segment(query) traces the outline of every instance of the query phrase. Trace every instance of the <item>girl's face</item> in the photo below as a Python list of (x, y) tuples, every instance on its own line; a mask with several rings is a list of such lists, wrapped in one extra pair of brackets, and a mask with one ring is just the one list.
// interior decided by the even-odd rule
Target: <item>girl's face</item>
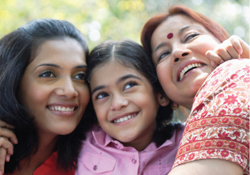
[(122, 64), (116, 61), (110, 61), (97, 67), (93, 70), (90, 82), (93, 103), (99, 123), (103, 130), (112, 137), (122, 142), (127, 146), (131, 146), (139, 150), (144, 148), (151, 141), (156, 125), (155, 119), (159, 105), (152, 87), (148, 80), (144, 76), (134, 69), (123, 66)]
[(82, 117), (89, 100), (90, 96), (88, 87), (85, 81), (86, 64), (84, 51), (79, 43), (75, 39), (65, 38), (67, 39), (45, 41), (38, 49), (37, 54), (32, 62), (27, 67), (21, 81), (19, 95), (22, 102), (30, 111), (31, 115), (34, 117), (38, 130), (38, 134), (49, 134), (53, 136), (58, 135), (63, 135), (71, 133), (77, 126)]
[(196, 93), (207, 77), (214, 69), (210, 64), (209, 60), (206, 56), (206, 51), (214, 49), (220, 42), (206, 29), (200, 24), (196, 22), (192, 19), (184, 15), (179, 14), (170, 17), (157, 27), (152, 36), (151, 44), (153, 61), (156, 67), (158, 78), (167, 96), (173, 101), (190, 109), (192, 106), (193, 99)]

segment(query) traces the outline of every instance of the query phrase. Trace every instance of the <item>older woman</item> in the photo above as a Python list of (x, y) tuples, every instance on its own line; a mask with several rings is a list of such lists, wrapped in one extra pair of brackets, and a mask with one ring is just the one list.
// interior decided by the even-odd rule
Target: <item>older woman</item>
[(209, 58), (216, 62), (233, 58), (249, 58), (249, 46), (239, 38), (235, 36), (228, 39), (227, 32), (218, 24), (206, 17), (184, 6), (173, 6), (168, 13), (153, 17), (144, 26), (141, 37), (144, 48), (151, 57), (157, 73), (160, 82), (166, 94), (174, 103), (179, 104), (191, 109), (191, 113), (186, 122), (186, 126), (173, 169), (170, 174), (233, 174), (243, 174), (243, 171), (247, 174), (249, 159), (249, 141), (248, 137), (249, 131), (250, 99), (250, 85), (249, 81), (250, 77), (250, 61), (247, 59), (228, 61), (215, 69)]

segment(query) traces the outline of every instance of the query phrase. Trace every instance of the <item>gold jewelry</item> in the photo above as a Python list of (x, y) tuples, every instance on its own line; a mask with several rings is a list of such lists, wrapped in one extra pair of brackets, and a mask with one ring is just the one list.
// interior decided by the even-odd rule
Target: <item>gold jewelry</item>
[(173, 103), (172, 102), (171, 107), (173, 110), (177, 110), (179, 107), (179, 105), (175, 103)]

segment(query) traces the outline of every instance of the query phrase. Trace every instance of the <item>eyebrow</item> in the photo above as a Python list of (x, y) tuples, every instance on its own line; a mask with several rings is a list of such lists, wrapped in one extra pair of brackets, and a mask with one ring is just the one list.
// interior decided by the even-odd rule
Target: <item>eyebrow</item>
[(180, 35), (182, 33), (186, 30), (190, 28), (190, 25), (186, 26), (185, 26), (179, 30), (178, 34)]
[[(143, 80), (141, 78), (137, 76), (132, 74), (128, 74), (128, 75), (123, 76), (119, 78), (116, 82), (116, 84), (118, 84), (125, 80), (130, 78), (134, 78), (139, 80)], [(99, 90), (103, 89), (108, 86), (102, 85), (99, 86), (95, 87), (91, 93), (93, 94), (94, 93)]]
[[(35, 67), (33, 71), (37, 69), (39, 67), (45, 66), (59, 68), (57, 69), (61, 69), (61, 67), (55, 64), (47, 63), (43, 63), (45, 64), (41, 64)], [(80, 65), (73, 67), (73, 69), (86, 68), (87, 68), (87, 65)]]
[[(154, 49), (153, 53), (157, 51), (159, 49), (167, 44), (168, 43), (164, 42), (160, 44)], [(180, 29), (178, 33), (178, 35), (179, 35), (189, 28), (190, 28), (190, 24), (189, 26), (185, 26)]]

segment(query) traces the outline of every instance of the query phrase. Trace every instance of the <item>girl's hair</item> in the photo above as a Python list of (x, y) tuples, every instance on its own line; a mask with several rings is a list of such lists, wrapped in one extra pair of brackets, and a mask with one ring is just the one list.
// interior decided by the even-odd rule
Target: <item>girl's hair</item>
[(152, 55), (151, 45), (151, 41), (152, 35), (156, 28), (168, 18), (168, 17), (173, 16), (178, 14), (182, 14), (187, 16), (191, 18), (195, 21), (203, 26), (209, 31), (221, 42), (225, 40), (229, 37), (228, 34), (224, 28), (214, 21), (199, 13), (191, 9), (181, 5), (175, 5), (177, 6), (172, 6), (168, 11), (167, 13), (160, 14), (153, 17), (147, 21), (142, 30), (141, 35), (141, 40), (143, 47), (148, 55), (151, 57)]
[[(88, 69), (87, 72), (88, 79), (91, 79), (92, 71), (97, 67), (110, 61), (116, 60), (126, 67), (132, 68), (136, 70), (146, 77), (151, 84), (155, 92), (163, 93), (163, 90), (157, 78), (154, 66), (152, 60), (148, 59), (146, 53), (140, 45), (133, 41), (127, 40), (123, 40), (119, 42), (110, 41), (106, 41), (97, 46), (92, 50), (88, 59), (87, 60)], [(173, 134), (175, 129), (181, 125), (179, 124), (171, 123), (172, 118), (173, 114), (173, 110), (171, 109), (171, 105), (164, 107), (160, 106), (156, 118), (157, 128), (154, 135), (153, 141), (155, 141), (158, 147), (167, 140), (171, 138)]]
[[(0, 41), (0, 115), (0, 119), (15, 127), (14, 131), (18, 139), (18, 144), (14, 146), (14, 155), (11, 156), (10, 162), (6, 162), (5, 172), (10, 173), (20, 166), (18, 165), (21, 159), (28, 158), (37, 151), (38, 145), (38, 137), (35, 124), (32, 116), (30, 116), (29, 111), (20, 101), (18, 97), (18, 92), (21, 79), (28, 64), (34, 59), (41, 44), (48, 40), (62, 40), (65, 38), (71, 38), (76, 40), (82, 46), (87, 58), (88, 54), (88, 48), (84, 38), (74, 25), (64, 20), (44, 19), (34, 20), (29, 22), (25, 25), (5, 36)], [(76, 166), (77, 158), (81, 144), (81, 140), (85, 137), (84, 133), (89, 129), (90, 125), (85, 124), (84, 120), (82, 120), (75, 131), (67, 135), (60, 136), (55, 151), (58, 151), (58, 160), (57, 165), (66, 170), (70, 170)]]

